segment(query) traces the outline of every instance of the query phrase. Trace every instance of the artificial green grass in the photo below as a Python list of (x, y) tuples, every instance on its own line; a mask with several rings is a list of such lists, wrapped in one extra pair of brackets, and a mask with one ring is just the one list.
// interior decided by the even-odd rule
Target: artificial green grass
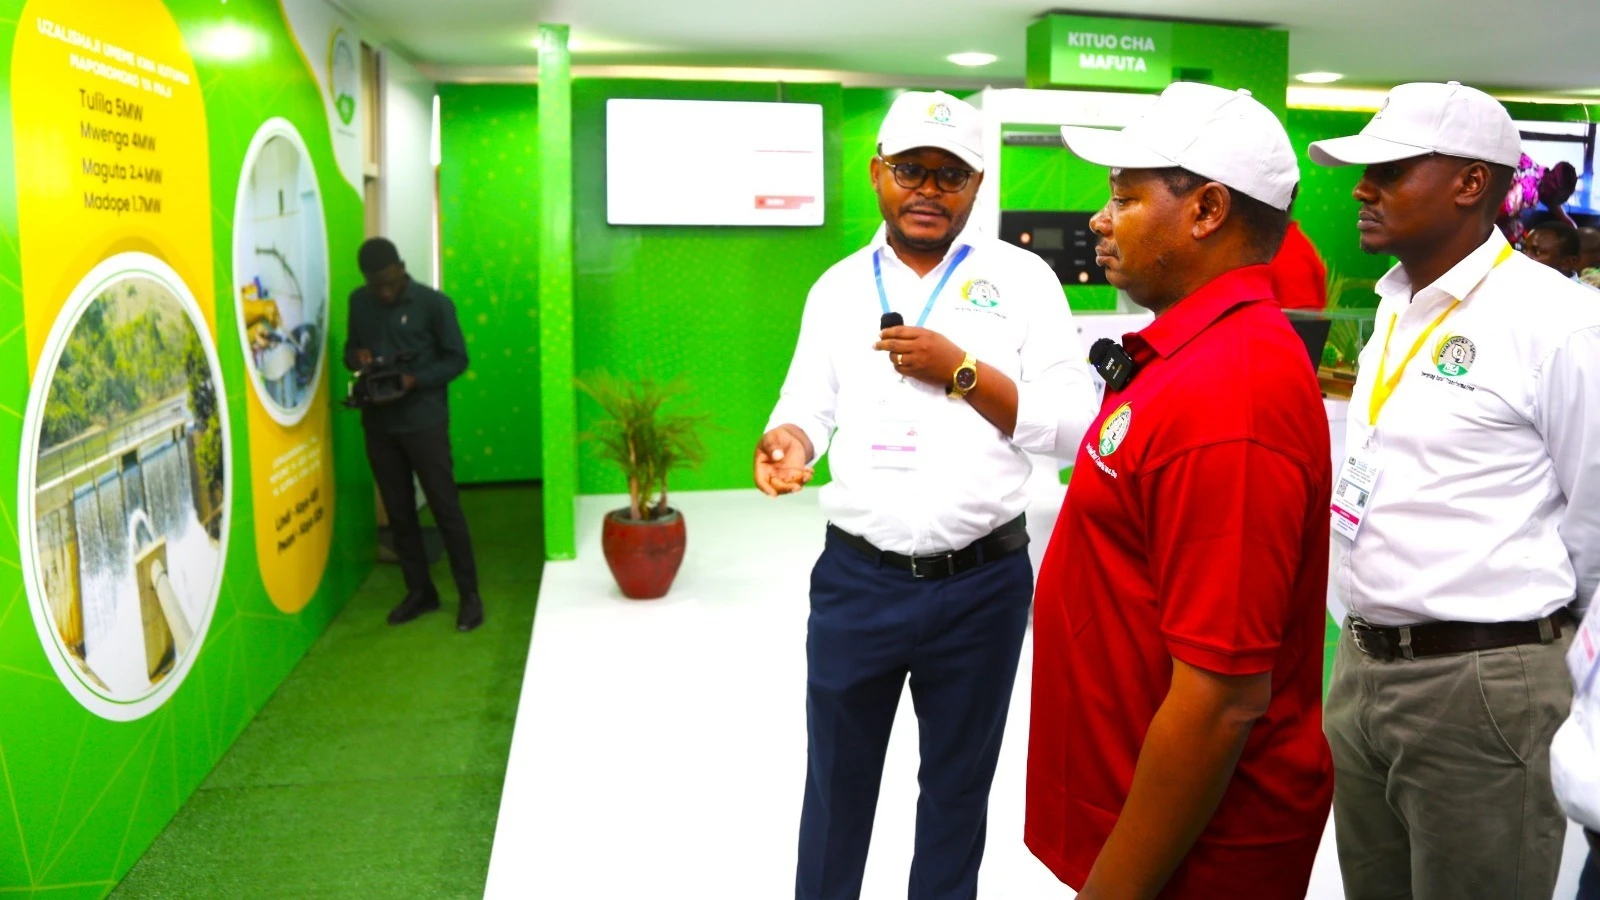
[(477, 557), (487, 622), (469, 635), (455, 631), (456, 596), (445, 560), (433, 567), (444, 608), (405, 625), (391, 628), (383, 617), (405, 592), (397, 566), (379, 566), (112, 896), (269, 898), (482, 897), (544, 556), (538, 489), (518, 487), (468, 490), (462, 494)]

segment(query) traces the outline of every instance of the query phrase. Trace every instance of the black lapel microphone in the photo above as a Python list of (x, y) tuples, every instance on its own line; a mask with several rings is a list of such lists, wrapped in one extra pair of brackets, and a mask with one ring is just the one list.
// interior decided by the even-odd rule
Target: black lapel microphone
[(1089, 362), (1111, 390), (1122, 390), (1138, 372), (1138, 366), (1119, 343), (1108, 338), (1101, 338), (1094, 343), (1089, 354)]
[(897, 312), (887, 312), (882, 314), (880, 324), (880, 331), (895, 327), (902, 326), (904, 322), (903, 316)]

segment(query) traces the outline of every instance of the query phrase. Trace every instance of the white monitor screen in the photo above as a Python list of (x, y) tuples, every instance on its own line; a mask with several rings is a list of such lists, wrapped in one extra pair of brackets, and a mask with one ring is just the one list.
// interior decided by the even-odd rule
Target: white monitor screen
[(818, 226), (824, 223), (823, 108), (818, 104), (751, 102), (611, 99), (607, 104), (607, 221), (613, 225)]

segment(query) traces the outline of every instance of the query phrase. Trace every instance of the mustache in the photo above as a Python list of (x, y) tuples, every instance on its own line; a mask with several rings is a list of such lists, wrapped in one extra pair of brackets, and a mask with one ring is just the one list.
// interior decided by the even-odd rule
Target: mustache
[(1107, 243), (1098, 243), (1095, 248), (1095, 255), (1115, 258), (1119, 255), (1115, 251), (1115, 245)]
[(912, 202), (905, 205), (900, 208), (900, 214), (905, 215), (913, 213), (923, 213), (937, 215), (949, 219), (951, 215), (943, 208), (933, 204)]

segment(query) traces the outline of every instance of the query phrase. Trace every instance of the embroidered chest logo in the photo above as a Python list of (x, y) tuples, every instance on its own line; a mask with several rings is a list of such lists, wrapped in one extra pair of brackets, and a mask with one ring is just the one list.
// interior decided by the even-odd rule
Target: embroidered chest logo
[(1435, 348), (1434, 361), (1438, 372), (1442, 375), (1453, 378), (1467, 374), (1476, 360), (1476, 346), (1470, 339), (1457, 335), (1446, 335)]
[(1098, 451), (1101, 457), (1111, 456), (1122, 445), (1131, 424), (1131, 404), (1125, 403), (1113, 412), (1103, 423), (1099, 432)]
[(987, 309), (998, 305), (1000, 298), (1000, 293), (998, 289), (992, 282), (982, 279), (974, 279), (966, 283), (962, 289), (962, 297), (973, 305)]

